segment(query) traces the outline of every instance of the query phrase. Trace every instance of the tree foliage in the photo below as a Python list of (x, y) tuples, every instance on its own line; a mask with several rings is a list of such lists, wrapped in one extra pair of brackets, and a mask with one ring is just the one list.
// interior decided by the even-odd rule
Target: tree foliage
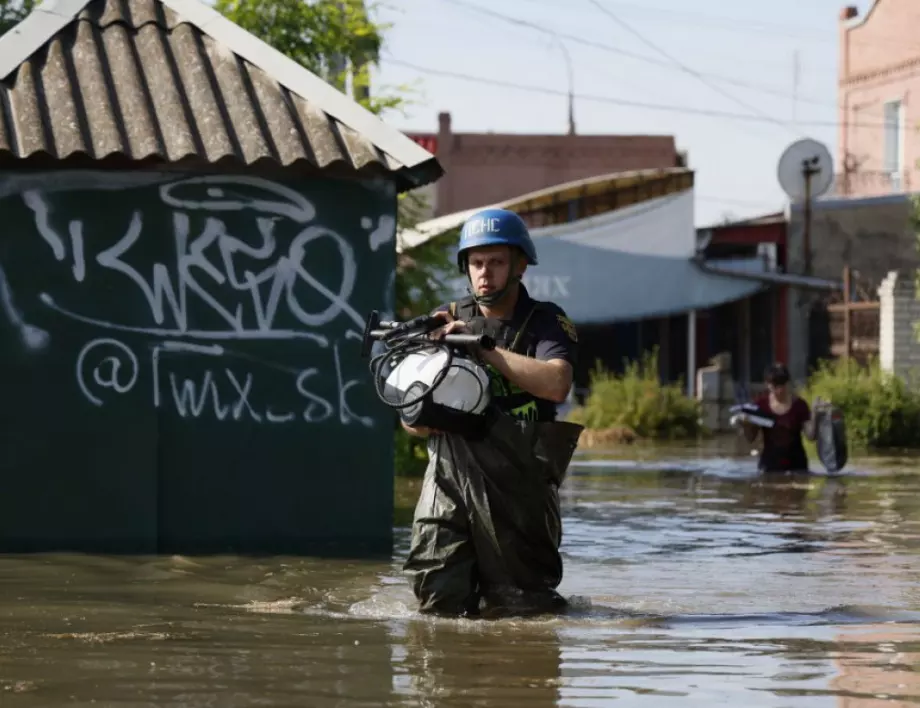
[(230, 20), (339, 89), (376, 114), (391, 110), (402, 110), (407, 104), (411, 87), (402, 86), (379, 93), (370, 91), (370, 68), (378, 64), (384, 40), (383, 35), (389, 25), (375, 21), (372, 15), (373, 7), (361, 0), (216, 0), (213, 7)]
[(0, 0), (0, 37), (25, 18), (34, 8), (38, 4), (37, 0)]

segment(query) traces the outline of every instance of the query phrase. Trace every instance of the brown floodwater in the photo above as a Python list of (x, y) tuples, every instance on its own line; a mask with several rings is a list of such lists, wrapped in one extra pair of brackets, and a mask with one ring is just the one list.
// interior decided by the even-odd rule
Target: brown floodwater
[[(858, 459), (842, 477), (757, 478), (753, 459), (706, 448), (662, 450), (630, 449), (611, 455), (577, 456), (563, 491), (565, 578), (560, 589), (573, 603), (564, 616), (523, 620), (450, 620), (418, 617), (400, 565), (407, 549), (408, 529), (400, 527), (391, 562), (288, 558), (265, 559), (49, 555), (0, 557), (0, 706), (7, 708), (57, 707), (416, 706), (731, 706), (887, 708), (920, 704), (920, 469), (917, 460)], [(412, 498), (413, 483), (400, 482), (399, 497)]]

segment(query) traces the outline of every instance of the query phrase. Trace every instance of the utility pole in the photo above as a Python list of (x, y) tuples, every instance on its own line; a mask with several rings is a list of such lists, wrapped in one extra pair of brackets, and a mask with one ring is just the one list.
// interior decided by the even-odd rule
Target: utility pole
[(576, 130), (574, 107), (574, 77), (573, 66), (570, 54), (567, 47), (560, 37), (556, 33), (551, 33), (551, 35), (563, 54), (566, 65), (568, 82), (568, 135), (576, 135)]

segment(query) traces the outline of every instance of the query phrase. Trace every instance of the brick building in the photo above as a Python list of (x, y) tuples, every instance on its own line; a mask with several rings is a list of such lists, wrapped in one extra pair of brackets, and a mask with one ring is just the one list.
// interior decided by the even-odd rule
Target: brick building
[(556, 185), (615, 172), (685, 166), (685, 156), (677, 151), (674, 136), (638, 135), (592, 135), (564, 134), (554, 135), (479, 133), (453, 133), (450, 113), (440, 113), (438, 133), (416, 133), (409, 135), (435, 155), (446, 171), (444, 178), (424, 189), (431, 210), (429, 216), (439, 216), (502, 201)]
[(864, 17), (859, 17), (856, 7), (846, 7), (840, 15), (840, 48), (838, 106), (840, 126), (838, 140), (836, 193), (841, 196), (867, 197), (916, 190), (920, 185), (917, 162), (920, 157), (920, 143), (915, 128), (920, 120), (920, 47), (915, 39), (920, 22), (920, 4), (914, 0), (876, 0)]

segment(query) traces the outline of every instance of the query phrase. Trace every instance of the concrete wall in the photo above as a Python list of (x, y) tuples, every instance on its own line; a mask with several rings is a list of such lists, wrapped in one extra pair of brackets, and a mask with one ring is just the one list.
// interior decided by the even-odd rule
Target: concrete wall
[(920, 301), (917, 297), (916, 278), (916, 270), (902, 269), (890, 272), (879, 289), (880, 305), (880, 363), (883, 369), (897, 374), (907, 379), (915, 379), (920, 371), (920, 344), (915, 333), (915, 326), (920, 320)]
[[(872, 298), (890, 271), (897, 269), (910, 269), (920, 266), (916, 236), (910, 222), (912, 205), (908, 194), (868, 199), (833, 199), (816, 201), (812, 209), (811, 247), (812, 275), (829, 279), (841, 279), (844, 266), (849, 265), (854, 271), (855, 282), (865, 286)], [(808, 312), (817, 296), (800, 291), (792, 293), (788, 300), (789, 328), (789, 369), (794, 379), (801, 382), (807, 375), (809, 329)], [(804, 273), (803, 231), (804, 223), (802, 207), (796, 203), (789, 211), (787, 270), (791, 273)]]
[[(920, 4), (914, 0), (880, 0), (863, 19), (855, 17), (856, 9), (848, 8), (841, 14), (838, 106), (839, 122), (837, 157), (837, 194), (851, 196), (873, 196), (920, 188), (920, 172), (917, 168), (920, 152), (917, 128), (920, 120), (920, 46), (916, 42), (917, 28), (920, 24)], [(893, 175), (884, 172), (884, 103), (894, 100), (901, 100), (901, 169)]]

